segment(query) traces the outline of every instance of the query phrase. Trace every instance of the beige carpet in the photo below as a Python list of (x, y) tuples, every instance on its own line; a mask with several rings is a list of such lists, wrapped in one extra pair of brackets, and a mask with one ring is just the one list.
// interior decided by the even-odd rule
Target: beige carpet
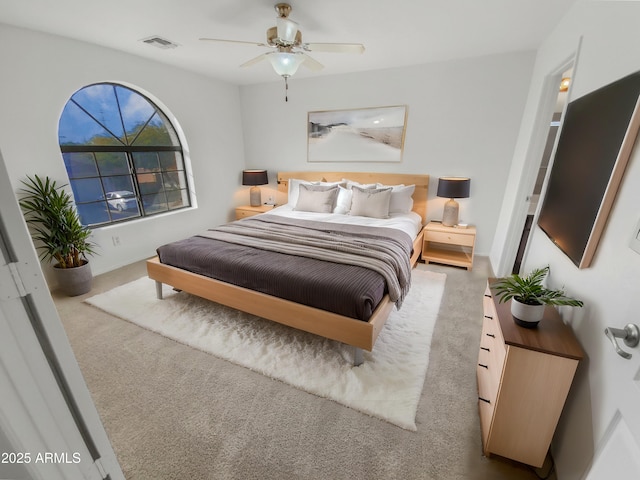
[[(486, 258), (476, 257), (472, 273), (459, 268), (421, 265), (417, 268), (447, 273), (447, 281), (431, 346), (429, 364), (416, 415), (417, 432), (409, 431), (304, 391), (166, 338), (101, 311), (82, 300), (145, 276), (145, 264), (141, 262), (96, 277), (92, 293), (71, 299), (54, 294), (54, 300), (83, 373), (127, 480), (224, 480), (228, 479), (293, 480), (394, 480), (537, 480), (536, 476), (528, 467), (499, 458), (487, 458), (482, 455), (475, 375), (482, 320), (482, 296), (490, 270)], [(538, 470), (543, 477), (547, 468)]]
[(316, 395), (324, 397), (409, 430), (416, 430), (415, 416), (427, 369), (432, 332), (436, 322), (446, 278), (446, 274), (415, 270), (412, 276), (412, 288), (399, 311), (394, 308), (379, 336), (373, 352), (364, 352), (364, 363), (357, 368), (352, 365), (353, 347), (278, 324), (181, 292), (176, 292), (164, 284), (163, 300), (156, 299), (155, 282), (145, 277), (88, 298), (86, 302), (118, 317), (182, 343), (248, 368)]

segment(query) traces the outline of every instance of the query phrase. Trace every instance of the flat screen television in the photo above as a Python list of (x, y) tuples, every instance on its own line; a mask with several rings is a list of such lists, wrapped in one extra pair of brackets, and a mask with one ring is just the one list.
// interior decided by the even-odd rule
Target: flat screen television
[(588, 267), (593, 257), (635, 140), (640, 122), (638, 99), (640, 95), (640, 72), (636, 72), (568, 103), (562, 125), (547, 186), (537, 224), (553, 242), (580, 268)]

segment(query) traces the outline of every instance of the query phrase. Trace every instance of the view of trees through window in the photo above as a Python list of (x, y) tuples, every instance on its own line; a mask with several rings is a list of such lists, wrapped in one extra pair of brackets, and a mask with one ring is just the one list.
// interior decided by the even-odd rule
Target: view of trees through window
[(59, 143), (80, 217), (84, 225), (99, 226), (191, 206), (190, 202), (181, 144), (173, 126), (159, 108), (141, 94), (121, 85), (104, 83), (87, 86), (76, 92), (66, 104), (59, 122)]

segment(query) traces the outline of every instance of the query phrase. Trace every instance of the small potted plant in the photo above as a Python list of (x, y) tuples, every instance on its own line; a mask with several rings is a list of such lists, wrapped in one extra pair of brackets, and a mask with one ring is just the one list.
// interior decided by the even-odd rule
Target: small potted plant
[(502, 279), (493, 285), (501, 303), (512, 300), (511, 310), (515, 323), (526, 328), (535, 328), (543, 316), (545, 305), (561, 305), (583, 307), (582, 301), (566, 296), (564, 291), (549, 289), (543, 286), (543, 282), (549, 272), (549, 266), (543, 268), (535, 269), (528, 275), (521, 277), (518, 273)]
[(22, 182), (25, 187), (19, 190), (21, 196), (19, 200), (26, 222), (31, 228), (31, 235), (37, 249), (41, 251), (40, 259), (44, 261), (55, 262), (53, 272), (59, 286), (69, 297), (87, 293), (91, 288), (92, 274), (86, 256), (94, 254), (95, 244), (90, 241), (91, 230), (82, 224), (69, 193), (48, 177), (41, 178), (36, 175)]

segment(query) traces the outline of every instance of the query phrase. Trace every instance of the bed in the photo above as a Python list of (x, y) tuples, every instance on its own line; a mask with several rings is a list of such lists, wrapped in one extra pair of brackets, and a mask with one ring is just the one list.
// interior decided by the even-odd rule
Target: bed
[[(362, 350), (372, 351), (376, 340), (392, 309), (399, 300), (395, 287), (381, 293), (380, 298), (370, 310), (363, 313), (364, 319), (349, 313), (332, 311), (328, 308), (312, 306), (305, 302), (285, 298), (213, 278), (199, 269), (189, 266), (182, 268), (166, 263), (164, 246), (158, 248), (159, 255), (147, 261), (148, 276), (155, 281), (158, 298), (162, 298), (162, 283), (180, 290), (270, 320), (350, 345), (354, 347), (354, 366), (363, 362)], [(429, 175), (340, 172), (279, 172), (278, 177), (278, 191), (285, 195), (291, 208), (295, 203), (293, 198), (287, 198), (291, 188), (300, 184), (321, 183), (321, 187), (304, 187), (319, 190), (326, 186), (326, 190), (332, 190), (331, 185), (341, 182), (341, 187), (346, 185), (342, 180), (347, 179), (359, 187), (380, 184), (384, 186), (395, 186), (393, 190), (408, 190), (397, 186), (415, 185), (411, 197), (411, 215), (417, 217), (418, 227), (411, 239), (407, 252), (409, 269), (416, 263), (420, 255), (422, 243), (422, 226), (425, 222)], [(277, 209), (273, 212), (241, 220), (212, 229), (212, 242), (226, 241), (226, 235), (235, 235), (237, 229), (252, 227), (260, 228), (267, 222), (284, 223), (282, 227), (277, 229), (286, 232), (290, 228), (297, 228), (296, 220), (289, 220), (286, 206)], [(249, 240), (248, 246), (235, 244), (229, 256), (243, 257), (242, 252), (254, 248)], [(185, 242), (193, 242), (192, 238), (170, 244), (176, 252), (183, 248)], [(349, 223), (349, 215), (328, 215), (337, 219), (342, 219)], [(203, 243), (207, 233), (197, 237), (196, 243)], [(252, 287), (270, 291), (261, 285)], [(393, 238), (393, 235), (384, 234), (379, 236)], [(276, 255), (289, 255), (281, 252), (275, 252)], [(378, 230), (388, 232), (392, 230), (383, 228)], [(257, 242), (269, 242), (261, 239)]]

